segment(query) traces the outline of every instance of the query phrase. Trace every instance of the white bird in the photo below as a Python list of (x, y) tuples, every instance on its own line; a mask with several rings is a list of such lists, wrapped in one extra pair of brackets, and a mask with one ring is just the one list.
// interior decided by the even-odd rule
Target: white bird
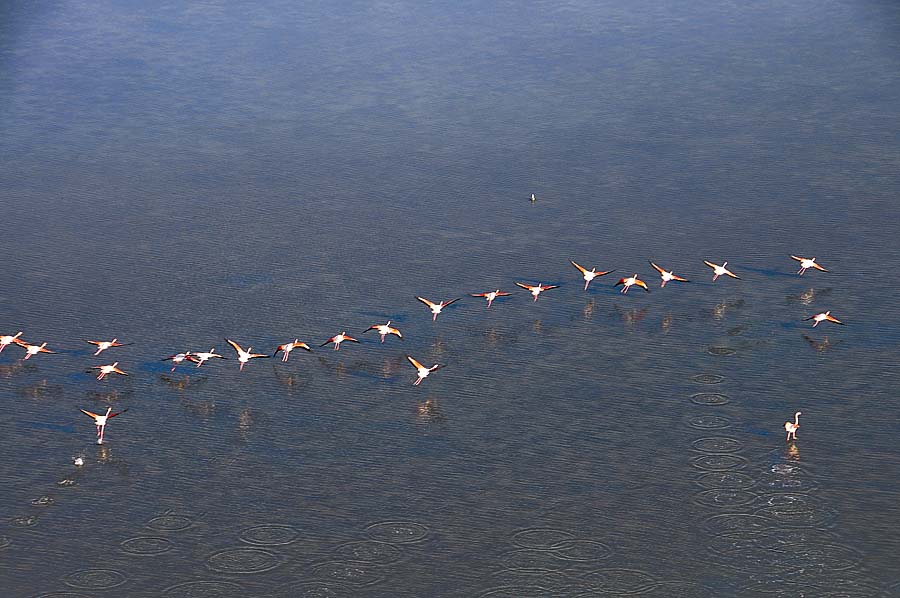
[(843, 322), (834, 317), (830, 315), (830, 310), (809, 317), (804, 319), (804, 321), (814, 320), (813, 327), (816, 327), (820, 322), (827, 321), (838, 324), (843, 325)]
[(435, 364), (429, 368), (426, 367), (412, 357), (408, 355), (406, 357), (411, 364), (417, 369), (418, 376), (413, 385), (418, 385), (432, 372), (444, 367), (442, 364)]
[(185, 360), (190, 358), (192, 352), (182, 352), (167, 357), (162, 359), (164, 361), (171, 360), (173, 364), (171, 371), (175, 371), (176, 367)]
[(521, 288), (528, 290), (532, 294), (534, 303), (538, 300), (538, 296), (543, 292), (547, 290), (554, 289), (559, 287), (559, 285), (544, 285), (541, 283), (537, 285), (530, 285), (516, 281), (515, 284)]
[(272, 357), (274, 357), (279, 351), (283, 352), (282, 362), (287, 362), (291, 351), (296, 348), (301, 348), (309, 352), (312, 351), (308, 344), (301, 342), (295, 338), (295, 340), (278, 346)]
[(97, 444), (102, 444), (105, 426), (107, 425), (108, 420), (127, 411), (127, 409), (112, 414), (112, 407), (108, 407), (106, 414), (101, 415), (82, 409), (78, 409), (83, 413), (93, 419), (97, 429), (97, 438), (98, 436)]
[(473, 297), (484, 297), (487, 301), (487, 307), (490, 308), (494, 300), (498, 297), (502, 297), (512, 295), (508, 292), (503, 292), (498, 289), (490, 292), (476, 293), (469, 293)]
[(786, 441), (790, 441), (791, 439), (796, 440), (796, 430), (800, 427), (799, 422), (799, 416), (803, 413), (799, 411), (795, 413), (795, 417), (794, 422), (786, 421), (784, 425), (787, 435)]
[(17, 339), (22, 335), (22, 331), (18, 331), (15, 335), (4, 335), (0, 336), (0, 353), (7, 346), (11, 344), (16, 343)]
[(33, 345), (19, 339), (13, 341), (18, 345), (26, 349), (26, 353), (23, 360), (29, 359), (30, 357), (39, 353), (46, 353), (53, 354), (54, 352), (46, 348), (47, 343), (45, 342), (40, 345)]
[(186, 356), (186, 359), (197, 364), (198, 369), (206, 361), (213, 358), (226, 359), (225, 357), (219, 354), (215, 353), (215, 348), (211, 348), (208, 352), (193, 352)]
[(345, 331), (341, 333), (330, 338), (319, 346), (324, 346), (330, 343), (334, 343), (334, 350), (339, 350), (340, 344), (345, 341), (349, 341), (359, 343), (360, 341), (346, 334)]
[(673, 271), (668, 271), (656, 264), (652, 261), (650, 261), (651, 266), (659, 272), (661, 276), (661, 288), (665, 287), (666, 283), (670, 281), (689, 282), (689, 280), (679, 276), (675, 275)]
[(394, 335), (401, 339), (403, 339), (402, 333), (396, 328), (390, 326), (391, 322), (390, 320), (383, 324), (378, 324), (372, 325), (362, 332), (364, 333), (373, 330), (377, 330), (381, 338), (381, 342), (383, 344), (387, 335)]
[(96, 351), (93, 355), (95, 356), (99, 355), (102, 351), (106, 350), (112, 347), (126, 346), (127, 344), (123, 343), (119, 343), (115, 337), (110, 341), (101, 341), (87, 340), (87, 342), (98, 347)]
[(252, 359), (255, 358), (266, 358), (270, 357), (269, 355), (252, 353), (252, 347), (248, 347), (246, 351), (241, 348), (236, 342), (226, 338), (226, 340), (238, 354), (238, 360), (240, 364), (239, 369), (241, 372), (244, 365)]
[(714, 270), (713, 282), (720, 276), (725, 275), (736, 279), (740, 279), (740, 277), (736, 275), (726, 268), (728, 262), (726, 260), (722, 265), (718, 265), (705, 260), (702, 260), (705, 264)]
[(791, 255), (790, 257), (795, 260), (800, 262), (801, 267), (797, 274), (802, 276), (808, 268), (813, 268), (825, 272), (829, 271), (817, 263), (815, 257), (811, 258), (807, 258)]
[(83, 466), (84, 462), (83, 458), (79, 456), (74, 458), (73, 463), (76, 467), (80, 467)]
[(117, 367), (119, 362), (114, 362), (113, 364), (107, 365), (94, 366), (90, 369), (98, 369), (100, 372), (98, 376), (97, 375), (97, 380), (102, 380), (106, 376), (113, 373), (127, 376), (128, 374)]
[(590, 283), (593, 279), (613, 272), (615, 270), (607, 271), (596, 271), (596, 267), (588, 270), (572, 260), (569, 260), (571, 264), (582, 273), (583, 278), (585, 281), (584, 290), (587, 290)]
[(423, 303), (430, 308), (433, 315), (433, 321), (435, 321), (439, 313), (441, 313), (442, 309), (459, 300), (458, 298), (448, 301), (442, 301), (439, 303), (435, 303), (424, 298), (416, 295), (416, 299)]
[(623, 285), (623, 288), (620, 293), (627, 294), (629, 288), (636, 285), (643, 289), (647, 292), (650, 292), (650, 290), (644, 281), (640, 280), (636, 272), (632, 277), (628, 277), (620, 279), (614, 286)]

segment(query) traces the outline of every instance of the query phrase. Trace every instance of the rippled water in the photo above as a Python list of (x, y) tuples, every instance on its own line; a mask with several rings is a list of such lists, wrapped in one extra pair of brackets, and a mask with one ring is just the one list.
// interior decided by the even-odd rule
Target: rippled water
[[(895, 277), (900, 119), (900, 10), (890, 1), (708, 2), (346, 2), (169, 2), (158, 6), (111, 0), (98, 3), (9, 3), (0, 8), (0, 222), (2, 330), (58, 351), (25, 361), (15, 345), (0, 352), (0, 394), (9, 415), (0, 425), (2, 509), (0, 585), (12, 596), (595, 596), (900, 596), (900, 456), (897, 451), (899, 286)], [(316, 349), (237, 368), (235, 360), (172, 368), (163, 356), (213, 347), (232, 358), (225, 336), (265, 353), (297, 337)], [(110, 422), (102, 447), (79, 409), (102, 410), (130, 410)], [(445, 366), (418, 386), (404, 354)], [(791, 253), (818, 258), (830, 271), (797, 276)], [(650, 259), (692, 280), (660, 289)], [(464, 297), (433, 321), (415, 295), (437, 300)], [(587, 291), (569, 260), (616, 273), (594, 280)], [(97, 381), (88, 368), (118, 360), (129, 376)], [(743, 280), (712, 279), (702, 259), (727, 262)], [(651, 287), (621, 295), (612, 283), (636, 271)], [(358, 333), (388, 319), (403, 331), (405, 340)], [(344, 329), (364, 341), (335, 351), (318, 345)], [(561, 285), (534, 302), (513, 281)], [(95, 356), (85, 340), (114, 338), (132, 344)], [(847, 325), (811, 327), (802, 319), (827, 309)], [(797, 444), (786, 446), (782, 423), (803, 410)], [(498, 288), (513, 293), (490, 307), (466, 295)]]

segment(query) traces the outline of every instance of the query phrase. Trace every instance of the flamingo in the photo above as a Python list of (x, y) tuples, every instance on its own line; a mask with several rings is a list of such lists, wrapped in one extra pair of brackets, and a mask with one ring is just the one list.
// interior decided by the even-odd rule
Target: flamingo
[(498, 297), (508, 296), (512, 294), (510, 293), (501, 291), (499, 289), (490, 292), (476, 293), (470, 293), (470, 296), (475, 297), (484, 297), (487, 301), (487, 307), (490, 308), (494, 300)]
[(339, 350), (340, 344), (345, 341), (349, 341), (358, 343), (361, 342), (345, 333), (345, 331), (341, 333), (330, 338), (319, 346), (324, 346), (330, 343), (334, 343), (334, 350)]
[(790, 257), (796, 261), (800, 262), (801, 267), (797, 274), (802, 276), (808, 268), (813, 268), (825, 272), (829, 272), (829, 271), (817, 263), (815, 257), (811, 258), (807, 258), (791, 255)]
[(524, 283), (518, 282), (514, 283), (521, 288), (528, 290), (532, 294), (534, 303), (538, 300), (538, 296), (544, 291), (557, 288), (560, 286), (558, 285), (544, 285), (541, 283), (537, 285), (529, 285)]
[(11, 344), (15, 343), (22, 334), (22, 330), (13, 335), (4, 335), (0, 336), (0, 353), (7, 346)]
[(651, 261), (650, 260), (650, 265), (661, 274), (661, 283), (660, 288), (665, 287), (666, 283), (672, 280), (682, 282), (689, 282), (689, 280), (682, 277), (676, 276), (673, 271), (668, 271)]
[(286, 343), (278, 346), (272, 357), (274, 357), (279, 351), (283, 352), (282, 362), (287, 362), (291, 351), (296, 348), (301, 348), (309, 352), (313, 351), (306, 343), (302, 342), (295, 338), (293, 342)]
[(435, 364), (429, 368), (424, 366), (414, 358), (408, 355), (405, 356), (411, 364), (417, 369), (418, 376), (416, 380), (413, 384), (417, 386), (432, 372), (444, 367), (442, 364)]
[(108, 420), (127, 411), (129, 409), (125, 409), (120, 412), (112, 413), (112, 407), (108, 407), (106, 413), (101, 415), (82, 409), (78, 409), (83, 413), (93, 419), (97, 429), (97, 438), (98, 436), (97, 444), (102, 444), (105, 426), (107, 425)]
[(115, 337), (110, 341), (103, 341), (87, 340), (86, 342), (98, 347), (96, 351), (93, 355), (95, 356), (99, 355), (102, 351), (106, 350), (112, 347), (116, 347), (125, 346), (131, 343), (119, 343)]
[(26, 349), (26, 353), (23, 360), (28, 360), (30, 357), (39, 353), (47, 353), (52, 354), (56, 352), (46, 349), (47, 342), (45, 342), (40, 345), (33, 345), (19, 339), (13, 341), (18, 345)]
[(433, 321), (435, 321), (437, 317), (441, 312), (443, 308), (450, 305), (455, 302), (459, 300), (459, 298), (453, 299), (447, 302), (443, 301), (437, 304), (430, 301), (429, 300), (419, 296), (416, 296), (416, 299), (423, 303), (430, 308), (433, 315)]
[(241, 371), (246, 363), (255, 358), (266, 358), (270, 357), (269, 355), (252, 353), (252, 347), (250, 347), (245, 351), (234, 341), (227, 338), (225, 339), (238, 354), (238, 360), (240, 364), (239, 369)]
[(589, 272), (588, 270), (572, 260), (569, 260), (571, 264), (582, 273), (583, 278), (585, 281), (584, 290), (587, 290), (590, 283), (594, 278), (602, 276), (610, 273), (615, 270), (607, 271), (596, 271), (596, 268), (592, 268)]
[(626, 294), (631, 286), (637, 285), (642, 288), (647, 292), (650, 292), (650, 290), (646, 284), (646, 283), (639, 279), (637, 274), (635, 273), (632, 277), (622, 278), (613, 286), (624, 285), (620, 293)]
[(113, 373), (127, 376), (127, 373), (118, 368), (118, 362), (114, 362), (113, 364), (107, 365), (94, 366), (90, 369), (96, 369), (100, 371), (99, 375), (97, 376), (97, 380), (102, 380), (106, 376)]
[(403, 339), (402, 333), (397, 329), (390, 326), (391, 322), (389, 319), (385, 324), (378, 324), (372, 325), (362, 332), (364, 333), (373, 330), (377, 330), (381, 339), (381, 343), (384, 343), (387, 335), (394, 335), (401, 339)]
[(799, 422), (799, 417), (803, 412), (797, 411), (794, 415), (794, 422), (786, 421), (783, 428), (787, 431), (786, 443), (792, 440), (796, 440), (796, 430), (800, 427)]
[(186, 356), (188, 360), (196, 363), (198, 368), (202, 366), (205, 361), (213, 358), (226, 359), (225, 357), (219, 354), (215, 353), (215, 348), (211, 348), (208, 352), (193, 352)]
[(726, 260), (721, 266), (710, 262), (705, 260), (702, 260), (705, 264), (714, 270), (713, 282), (720, 276), (725, 275), (737, 279), (741, 278), (730, 271), (726, 267), (728, 262)]
[(843, 325), (843, 322), (834, 317), (830, 315), (830, 310), (809, 317), (804, 319), (804, 321), (814, 320), (813, 328), (823, 321), (827, 321), (838, 324)]

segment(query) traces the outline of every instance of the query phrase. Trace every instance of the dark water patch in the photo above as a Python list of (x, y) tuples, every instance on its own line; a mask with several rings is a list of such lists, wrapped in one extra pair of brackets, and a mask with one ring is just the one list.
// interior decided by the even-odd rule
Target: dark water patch
[(730, 356), (735, 354), (736, 350), (732, 348), (723, 346), (710, 346), (705, 350), (708, 354), (716, 356)]
[(272, 284), (274, 280), (272, 274), (260, 273), (241, 273), (226, 276), (220, 280), (220, 284), (226, 286), (237, 289), (249, 289)]
[(739, 595), (751, 598), (801, 598), (807, 596), (811, 598), (894, 598), (897, 594), (889, 592), (887, 594), (873, 586), (865, 584), (849, 579), (833, 578), (821, 583), (817, 579), (813, 582), (788, 580), (778, 577), (777, 579), (756, 581), (749, 585), (743, 586), (739, 591)]
[(691, 396), (691, 401), (696, 404), (707, 406), (719, 406), (727, 404), (730, 402), (730, 398), (726, 395), (718, 393), (698, 393)]
[(723, 471), (725, 472), (712, 472), (701, 476), (695, 481), (700, 485), (706, 488), (721, 488), (746, 490), (754, 486), (756, 482), (753, 478), (748, 475), (737, 472)]
[(512, 569), (555, 571), (561, 570), (568, 566), (567, 560), (558, 555), (555, 551), (551, 551), (538, 549), (517, 549), (500, 555), (500, 559), (505, 568)]
[(784, 477), (762, 477), (759, 481), (760, 485), (767, 490), (774, 492), (783, 492), (787, 493), (804, 492), (808, 492), (819, 487), (819, 483), (815, 480), (807, 476), (801, 475), (795, 475)]
[(513, 544), (525, 548), (547, 549), (553, 547), (562, 542), (575, 539), (575, 535), (564, 530), (549, 528), (531, 528), (518, 531), (512, 537)]
[(692, 427), (699, 429), (723, 429), (731, 426), (731, 420), (727, 417), (715, 415), (695, 415), (688, 418), (687, 423)]
[(714, 374), (706, 373), (692, 376), (691, 379), (695, 383), (707, 385), (713, 385), (722, 383), (725, 379), (725, 377), (720, 375)]
[(68, 433), (75, 433), (75, 426), (72, 424), (56, 424), (45, 422), (22, 421), (18, 424), (20, 425), (34, 429), (44, 429), (58, 431)]
[(691, 460), (691, 464), (698, 469), (709, 471), (724, 471), (744, 468), (747, 464), (747, 459), (735, 455), (721, 454), (707, 454), (695, 458)]
[(166, 598), (239, 598), (247, 595), (247, 590), (237, 583), (224, 581), (204, 580), (198, 580), (178, 584), (168, 587), (162, 591), (162, 595)]
[(775, 526), (778, 524), (773, 520), (759, 515), (747, 514), (725, 514), (713, 516), (707, 519), (703, 522), (702, 527), (708, 533), (714, 536), (739, 532), (757, 531), (766, 530)]
[(64, 397), (64, 388), (59, 385), (50, 384), (45, 380), (41, 381), (18, 389), (18, 394), (24, 398), (41, 399), (58, 399)]
[(403, 556), (403, 552), (394, 545), (385, 542), (369, 540), (371, 541), (360, 541), (352, 542), (338, 546), (334, 550), (334, 555), (337, 560), (341, 560), (363, 562), (384, 565), (390, 564), (399, 561)]
[(537, 585), (532, 585), (528, 586), (505, 586), (492, 588), (477, 595), (480, 598), (542, 598), (551, 595), (549, 589), (543, 586)]
[(706, 437), (694, 441), (691, 446), (698, 451), (710, 453), (731, 453), (739, 451), (743, 448), (743, 443), (736, 439), (725, 437)]
[(42, 594), (32, 597), (35, 598), (91, 598), (90, 596), (81, 593), (75, 592), (62, 591), (60, 592), (54, 592)]
[(663, 581), (638, 595), (642, 598), (695, 598), (717, 596), (716, 591), (697, 583), (686, 581)]
[(589, 584), (594, 589), (603, 593), (616, 594), (638, 594), (648, 590), (658, 583), (658, 579), (644, 571), (627, 569), (602, 569), (590, 572), (582, 576), (581, 580)]
[(493, 588), (508, 587), (534, 587), (538, 586), (553, 589), (561, 588), (571, 582), (571, 576), (565, 574), (558, 571), (518, 569), (504, 569), (492, 575), (486, 580)]
[(816, 301), (831, 294), (833, 288), (827, 287), (819, 289), (811, 288), (797, 294), (786, 296), (786, 301), (800, 303), (803, 305), (810, 305)]
[(12, 540), (8, 537), (4, 536), (0, 536), (0, 550), (4, 549), (10, 546), (12, 542)]
[(262, 524), (243, 530), (239, 536), (240, 540), (249, 544), (264, 546), (275, 546), (286, 545), (296, 541), (300, 534), (298, 530), (292, 526), (280, 524)]
[(719, 553), (714, 556), (715, 561), (739, 571), (751, 573), (762, 571), (773, 573), (802, 572), (806, 575), (848, 570), (857, 567), (862, 559), (861, 555), (849, 547), (837, 544), (801, 544), (797, 543), (781, 548), (767, 548), (751, 547)]
[(729, 336), (737, 336), (741, 335), (749, 329), (749, 325), (745, 324), (741, 325), (728, 329), (725, 333)]
[(409, 521), (386, 521), (370, 524), (365, 528), (367, 535), (374, 540), (384, 542), (396, 544), (411, 543), (419, 542), (423, 540), (429, 535), (430, 531), (428, 527), (420, 523)]
[(153, 556), (165, 553), (172, 549), (173, 545), (168, 539), (159, 537), (141, 536), (128, 539), (122, 542), (120, 546), (123, 551), (129, 554), (141, 556)]
[(358, 590), (346, 585), (334, 582), (297, 582), (282, 586), (268, 595), (272, 598), (355, 598), (358, 594)]
[(730, 508), (743, 507), (751, 504), (757, 499), (757, 495), (743, 490), (717, 488), (699, 492), (691, 498), (697, 504), (704, 506), (722, 508)]
[(210, 556), (207, 560), (207, 567), (217, 572), (235, 574), (254, 574), (269, 571), (279, 566), (283, 561), (282, 557), (275, 553), (263, 549), (242, 547), (222, 550)]
[(311, 566), (311, 573), (312, 577), (325, 579), (357, 586), (371, 586), (383, 581), (384, 577), (382, 570), (376, 565), (371, 563), (348, 561), (332, 561)]
[(799, 528), (787, 530), (776, 527), (767, 529), (736, 532), (717, 536), (709, 540), (708, 546), (712, 551), (721, 552), (750, 548), (783, 549), (794, 544), (837, 544), (837, 537), (829, 531), (810, 528)]
[(780, 494), (763, 496), (764, 506), (754, 513), (775, 520), (781, 525), (792, 526), (807, 526), (822, 525), (836, 518), (836, 513), (832, 508), (825, 506), (821, 500), (809, 495), (796, 493), (798, 494)]
[(577, 561), (588, 561), (601, 560), (610, 557), (613, 553), (612, 549), (605, 544), (597, 541), (582, 539), (566, 541), (556, 546), (553, 551), (558, 557), (568, 560)]
[(105, 569), (86, 569), (73, 572), (61, 578), (64, 584), (77, 589), (100, 590), (110, 589), (125, 584), (128, 579), (125, 574), (115, 570)]
[(710, 556), (713, 562), (719, 565), (726, 566), (732, 569), (746, 573), (754, 573), (763, 571), (770, 575), (781, 575), (797, 570), (796, 565), (782, 551), (753, 547), (747, 548), (717, 553)]
[(172, 514), (165, 514), (153, 518), (146, 523), (146, 527), (159, 531), (164, 531), (168, 532), (177, 531), (181, 531), (187, 529), (193, 525), (193, 519), (187, 516)]

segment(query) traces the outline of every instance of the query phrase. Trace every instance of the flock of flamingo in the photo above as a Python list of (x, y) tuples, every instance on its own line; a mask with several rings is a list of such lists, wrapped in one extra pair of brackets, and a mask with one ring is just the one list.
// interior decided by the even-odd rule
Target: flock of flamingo
[[(297, 339), (278, 346), (272, 355), (265, 353), (254, 353), (251, 346), (245, 349), (235, 341), (225, 338), (226, 342), (235, 350), (240, 371), (251, 359), (275, 357), (281, 351), (283, 362), (287, 362), (291, 351), (298, 348), (313, 351), (308, 344)], [(24, 334), (20, 331), (13, 335), (0, 335), (0, 353), (9, 345), (16, 345), (26, 350), (21, 360), (27, 360), (38, 354), (51, 354), (56, 353), (47, 348), (47, 342), (32, 344), (20, 338)], [(208, 351), (195, 352), (191, 351), (181, 352), (165, 357), (162, 361), (172, 361), (172, 372), (184, 361), (194, 363), (198, 369), (210, 359), (227, 359), (212, 348)], [(113, 412), (109, 406), (101, 415), (84, 409), (79, 410), (92, 419), (96, 427), (97, 443), (102, 445), (106, 426), (110, 419), (128, 410)], [(417, 372), (417, 377), (413, 383), (417, 386), (432, 373), (445, 366), (437, 363), (428, 368), (409, 354), (405, 357)], [(571, 264), (581, 273), (586, 291), (594, 279), (609, 274), (615, 270), (599, 271), (595, 268), (587, 269), (570, 259)], [(401, 331), (391, 325), (391, 320), (383, 324), (373, 324), (362, 332), (376, 330), (380, 336), (381, 344), (390, 335), (403, 339)], [(648, 285), (635, 274), (619, 279), (614, 286), (622, 286), (621, 293), (626, 294), (632, 286), (636, 286), (650, 293)], [(97, 381), (114, 374), (128, 376), (117, 361), (110, 364), (93, 366), (92, 370), (98, 370)], [(660, 287), (665, 287), (668, 282), (690, 282), (650, 260), (650, 265), (659, 273), (661, 281)], [(415, 298), (430, 309), (433, 322), (444, 308), (456, 302), (459, 298), (436, 303), (421, 296)], [(515, 285), (528, 291), (536, 302), (541, 294), (560, 285), (528, 284), (516, 281)], [(829, 272), (816, 262), (816, 258), (808, 258), (791, 255), (801, 265), (797, 273), (800, 277), (809, 269)], [(727, 261), (719, 265), (709, 261), (702, 261), (713, 270), (713, 282), (721, 276), (741, 279), (727, 268)], [(97, 356), (106, 350), (127, 345), (114, 338), (108, 341), (86, 340), (97, 348), (92, 356)], [(342, 331), (322, 343), (321, 348), (331, 343), (336, 352), (344, 341), (359, 343), (359, 340)], [(825, 321), (837, 324), (844, 324), (832, 315), (830, 310), (807, 317), (803, 321), (813, 321), (813, 328)], [(787, 434), (786, 443), (796, 439), (801, 411), (796, 411), (793, 421), (786, 421), (783, 426)], [(496, 298), (512, 295), (497, 289), (489, 292), (469, 293), (473, 297), (485, 298), (489, 309)], [(75, 465), (81, 465), (83, 461), (76, 458)]]

